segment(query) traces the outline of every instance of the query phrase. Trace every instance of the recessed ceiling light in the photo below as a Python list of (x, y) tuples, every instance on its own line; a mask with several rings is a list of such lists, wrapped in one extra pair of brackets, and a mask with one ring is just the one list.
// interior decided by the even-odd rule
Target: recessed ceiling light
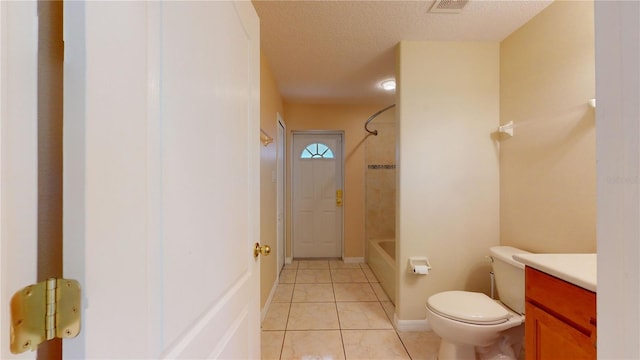
[(380, 83), (380, 85), (383, 89), (387, 91), (391, 91), (395, 90), (396, 86), (396, 83), (394, 79), (388, 79), (390, 80), (385, 80)]

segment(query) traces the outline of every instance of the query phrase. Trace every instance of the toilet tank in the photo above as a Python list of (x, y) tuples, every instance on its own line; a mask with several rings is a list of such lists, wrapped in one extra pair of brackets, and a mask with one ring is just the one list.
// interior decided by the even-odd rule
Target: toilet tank
[(524, 314), (525, 300), (525, 283), (524, 264), (514, 260), (512, 256), (516, 254), (530, 253), (529, 252), (509, 246), (495, 246), (490, 248), (490, 252), (492, 260), (492, 266), (495, 278), (495, 284), (500, 301), (519, 314)]

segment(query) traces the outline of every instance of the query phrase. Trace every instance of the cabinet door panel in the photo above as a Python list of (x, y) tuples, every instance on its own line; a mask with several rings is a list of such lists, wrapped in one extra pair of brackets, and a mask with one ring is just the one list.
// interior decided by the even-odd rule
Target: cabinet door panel
[(582, 359), (596, 359), (596, 348), (591, 338), (575, 328), (565, 323), (532, 304), (527, 302), (526, 305), (526, 317), (525, 325), (527, 334), (526, 339), (526, 360), (551, 360), (556, 359), (560, 360), (571, 359), (579, 360)]

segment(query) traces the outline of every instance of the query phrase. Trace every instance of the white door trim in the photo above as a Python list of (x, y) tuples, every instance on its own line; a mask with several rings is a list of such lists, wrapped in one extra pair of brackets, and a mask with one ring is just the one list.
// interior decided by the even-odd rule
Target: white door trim
[[(286, 215), (286, 202), (287, 198), (286, 193), (286, 166), (287, 158), (286, 153), (287, 144), (286, 140), (287, 136), (286, 129), (286, 125), (279, 111), (276, 115), (277, 119), (277, 137), (276, 141), (277, 147), (276, 163), (277, 193), (277, 207), (276, 211), (277, 227), (277, 279), (279, 279), (280, 271), (285, 264), (286, 254), (286, 230), (287, 226)], [(279, 222), (282, 222), (282, 226), (280, 226)]]
[[(290, 173), (291, 195), (290, 203), (291, 209), (291, 220), (293, 220), (294, 214), (293, 191), (294, 177), (294, 163), (296, 154), (294, 154), (294, 142), (293, 140), (296, 135), (336, 135), (340, 136), (340, 157), (338, 158), (341, 174), (339, 187), (343, 190), (343, 210), (340, 215), (341, 219), (340, 240), (340, 257), (344, 259), (344, 205), (346, 202), (346, 192), (344, 191), (345, 177), (345, 157), (344, 153), (345, 147), (345, 132), (341, 130), (294, 130), (291, 132), (292, 136), (291, 146), (289, 147), (291, 156), (291, 169)], [(291, 243), (291, 256), (293, 259), (294, 250), (293, 227), (293, 221), (290, 221), (291, 232), (292, 236)]]

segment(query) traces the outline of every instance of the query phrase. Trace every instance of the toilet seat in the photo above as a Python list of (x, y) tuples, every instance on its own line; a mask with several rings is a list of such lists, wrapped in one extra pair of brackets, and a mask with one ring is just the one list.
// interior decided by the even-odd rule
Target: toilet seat
[(467, 323), (479, 325), (492, 325), (504, 323), (512, 316), (510, 312), (486, 295), (482, 293), (462, 291), (446, 291), (430, 296), (427, 301), (427, 307), (436, 313), (444, 317)]

